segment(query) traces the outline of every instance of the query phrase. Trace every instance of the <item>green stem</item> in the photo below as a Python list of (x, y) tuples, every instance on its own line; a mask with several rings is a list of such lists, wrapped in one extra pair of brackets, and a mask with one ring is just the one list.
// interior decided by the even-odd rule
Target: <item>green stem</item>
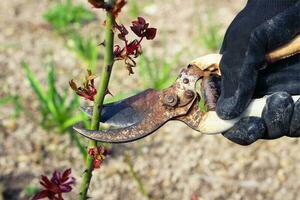
[[(112, 30), (115, 22), (115, 19), (111, 12), (107, 12), (106, 16), (105, 37), (105, 46), (104, 61), (104, 65), (99, 86), (98, 85), (97, 91), (98, 91), (94, 101), (93, 114), (91, 122), (91, 130), (99, 130), (100, 115), (105, 96), (107, 90), (114, 61), (113, 49), (114, 41), (114, 34)], [(79, 200), (87, 200), (87, 194), (92, 176), (93, 168), (93, 157), (88, 156), (86, 160), (86, 170), (83, 176), (82, 182), (80, 187)], [(89, 149), (97, 146), (97, 142), (93, 140), (90, 140), (88, 146)], [(110, 5), (113, 5), (114, 1), (110, 0)]]

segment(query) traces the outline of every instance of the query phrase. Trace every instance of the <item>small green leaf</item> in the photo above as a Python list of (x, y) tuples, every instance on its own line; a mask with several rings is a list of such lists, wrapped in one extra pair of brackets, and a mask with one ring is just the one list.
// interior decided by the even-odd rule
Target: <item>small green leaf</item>
[(44, 19), (52, 25), (52, 27), (60, 33), (67, 33), (71, 30), (78, 27), (78, 25), (83, 24), (83, 23), (92, 21), (95, 17), (93, 13), (88, 10), (82, 5), (74, 5), (71, 0), (67, 0), (67, 1), (57, 4), (53, 7), (48, 10), (44, 15)]
[(35, 77), (35, 76), (31, 70), (30, 69), (27, 63), (23, 62), (22, 63), (22, 67), (29, 82), (33, 90), (37, 96), (41, 104), (43, 104), (45, 107), (47, 104), (47, 94), (43, 91), (45, 91), (42, 87), (40, 83)]
[(66, 129), (69, 128), (77, 123), (78, 123), (85, 120), (86, 118), (85, 119), (84, 115), (79, 114), (77, 115), (76, 115), (68, 119), (61, 125), (62, 129)]
[(39, 188), (35, 186), (31, 185), (27, 186), (26, 186), (24, 190), (27, 196), (30, 197), (34, 196), (38, 191), (39, 193)]

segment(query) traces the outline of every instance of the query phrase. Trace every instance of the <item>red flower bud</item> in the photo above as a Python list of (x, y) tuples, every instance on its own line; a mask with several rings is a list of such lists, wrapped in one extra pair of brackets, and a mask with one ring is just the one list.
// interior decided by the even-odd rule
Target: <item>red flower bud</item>
[(102, 146), (97, 147), (91, 148), (88, 151), (88, 155), (92, 157), (94, 159), (93, 161), (93, 165), (94, 169), (100, 168), (101, 165), (106, 156), (111, 152), (111, 150), (106, 148)]
[(94, 159), (93, 164), (93, 168), (96, 169), (100, 168), (101, 164), (102, 164), (102, 160), (100, 159)]

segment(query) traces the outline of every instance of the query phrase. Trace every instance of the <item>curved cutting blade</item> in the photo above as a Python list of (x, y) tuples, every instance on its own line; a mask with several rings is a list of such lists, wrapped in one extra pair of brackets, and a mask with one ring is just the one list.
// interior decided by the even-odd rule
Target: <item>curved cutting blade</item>
[[(185, 114), (186, 112), (184, 108), (173, 110), (175, 109), (169, 110), (160, 100), (164, 92), (151, 89), (148, 90), (118, 102), (104, 105), (101, 116), (101, 122), (102, 126), (107, 127), (107, 130), (90, 130), (84, 129), (83, 124), (81, 123), (76, 124), (73, 128), (79, 133), (91, 139), (103, 142), (118, 143), (130, 142), (144, 137), (154, 132), (169, 120), (178, 115)], [(92, 107), (82, 108), (88, 115), (92, 115)]]
[[(198, 68), (191, 66), (183, 70), (173, 85), (161, 91), (157, 91), (153, 89), (149, 89), (141, 93), (118, 102), (104, 105), (101, 114), (101, 122), (100, 126), (103, 130), (88, 130), (84, 128), (82, 123), (76, 124), (73, 128), (79, 133), (91, 139), (104, 142), (117, 143), (130, 142), (144, 137), (154, 132), (168, 121), (173, 119), (183, 121), (190, 125), (192, 124), (180, 116), (186, 116), (198, 99), (198, 95), (194, 88), (197, 81), (201, 76)], [(88, 115), (92, 116), (92, 107), (82, 108)]]

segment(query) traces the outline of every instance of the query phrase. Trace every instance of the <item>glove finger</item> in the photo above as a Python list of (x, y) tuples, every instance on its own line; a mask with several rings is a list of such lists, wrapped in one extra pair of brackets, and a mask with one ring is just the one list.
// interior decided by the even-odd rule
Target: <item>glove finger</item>
[(235, 124), (234, 127), (227, 131), (228, 132), (223, 133), (223, 136), (235, 143), (246, 146), (251, 144), (260, 139), (264, 137), (266, 130), (266, 128), (262, 119), (258, 117), (245, 117)]
[[(234, 95), (230, 97), (226, 97), (224, 92), (221, 93), (217, 106), (217, 112), (220, 117), (224, 119), (229, 119), (234, 118), (240, 115), (245, 109), (249, 104), (255, 90), (258, 71), (264, 64), (266, 52), (274, 49), (286, 43), (295, 37), (299, 33), (300, 21), (300, 17), (299, 13), (300, 9), (300, 2), (295, 6), (290, 8), (263, 24), (258, 27), (252, 32), (250, 37), (247, 51), (245, 55), (247, 55), (245, 58), (241, 67), (241, 70), (237, 80), (238, 82), (238, 86), (236, 91)], [(222, 60), (221, 62), (221, 68), (222, 66)]]
[(267, 133), (264, 138), (265, 139), (275, 139), (283, 136), (289, 133), (290, 123), (291, 118), (293, 113), (294, 105), (293, 99), (292, 99), (291, 95), (285, 92), (277, 92), (267, 98), (266, 105), (263, 111), (262, 116), (267, 128)]
[[(249, 104), (253, 96), (256, 84), (258, 73), (258, 71), (254, 68), (250, 66), (247, 66), (242, 69), (241, 76), (237, 78), (236, 79), (238, 83), (238, 88), (235, 92), (233, 96), (225, 98), (225, 94), (227, 93), (223, 92), (227, 89), (224, 86), (224, 81), (226, 81), (226, 79), (222, 80), (221, 94), (219, 99), (218, 99), (216, 111), (220, 118), (224, 119), (226, 120), (235, 118), (239, 116), (245, 109)], [(236, 78), (234, 76), (230, 78), (232, 79)]]
[(254, 97), (259, 98), (268, 94), (272, 94), (281, 91), (285, 91), (292, 95), (300, 94), (300, 54), (294, 56), (287, 59), (282, 60), (270, 65), (269, 67), (259, 72), (257, 87), (256, 88)]
[(290, 128), (290, 131), (288, 135), (290, 137), (300, 137), (300, 99), (295, 103), (294, 107), (294, 111), (292, 117)]

